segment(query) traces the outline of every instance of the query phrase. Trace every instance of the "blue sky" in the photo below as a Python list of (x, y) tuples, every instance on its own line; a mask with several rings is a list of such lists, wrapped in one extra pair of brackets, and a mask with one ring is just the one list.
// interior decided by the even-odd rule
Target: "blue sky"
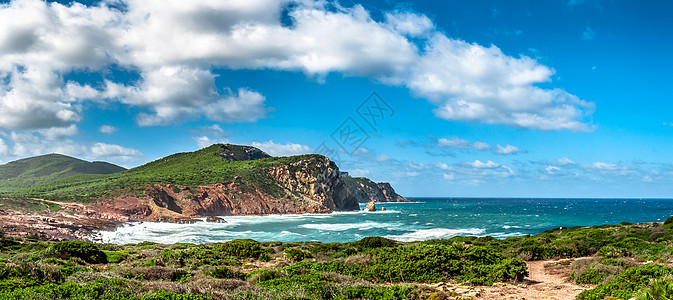
[(314, 1), (242, 0), (201, 2), (121, 0), (85, 2), (0, 1), (0, 144), (0, 162), (5, 163), (20, 158), (55, 152), (92, 160), (104, 160), (131, 167), (177, 152), (192, 151), (216, 142), (254, 145), (275, 156), (320, 152), (337, 161), (342, 170), (378, 181), (389, 181), (404, 196), (517, 197), (673, 197), (673, 104), (673, 58), (673, 5), (668, 1), (377, 1)]

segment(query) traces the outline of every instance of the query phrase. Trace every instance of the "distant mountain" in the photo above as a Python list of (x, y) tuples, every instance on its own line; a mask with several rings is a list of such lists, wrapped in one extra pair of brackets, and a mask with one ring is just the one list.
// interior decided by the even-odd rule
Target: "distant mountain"
[(91, 175), (110, 174), (120, 172), (126, 170), (125, 168), (105, 162), (90, 162), (75, 158), (59, 154), (49, 154), (46, 155), (23, 159), (11, 162), (4, 165), (0, 165), (0, 194), (4, 194), (14, 192), (19, 190), (49, 183), (61, 179), (77, 175)]
[(343, 176), (343, 179), (346, 185), (358, 201), (359, 203), (378, 202), (414, 202), (396, 193), (395, 191), (389, 183), (385, 182), (376, 183), (369, 179), (364, 177), (357, 177)]

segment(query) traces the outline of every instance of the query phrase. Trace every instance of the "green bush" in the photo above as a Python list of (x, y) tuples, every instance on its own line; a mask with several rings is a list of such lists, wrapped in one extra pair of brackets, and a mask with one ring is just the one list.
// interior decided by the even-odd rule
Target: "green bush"
[(127, 258), (128, 255), (127, 251), (111, 251), (103, 250), (107, 258), (107, 262), (110, 263), (119, 263)]
[(668, 225), (673, 224), (673, 216), (672, 216), (668, 218), (664, 221), (664, 225)]
[(223, 279), (241, 279), (241, 280), (246, 278), (246, 274), (242, 272), (230, 269), (231, 268), (223, 267), (217, 267), (203, 273), (212, 277)]
[(294, 248), (287, 248), (283, 251), (287, 259), (291, 261), (296, 262), (301, 261), (307, 258), (311, 258), (313, 256), (308, 252), (304, 251), (300, 249)]
[(654, 281), (646, 288), (640, 292), (635, 296), (636, 300), (654, 300), (673, 299), (673, 281), (669, 278), (663, 278)]
[(618, 275), (613, 279), (599, 285), (595, 288), (590, 290), (585, 290), (578, 295), (576, 299), (588, 299), (586, 300), (603, 299), (609, 296), (624, 299), (628, 299), (634, 296), (635, 293), (649, 285), (651, 279), (658, 279), (673, 274), (673, 268), (666, 267), (659, 265), (649, 264), (641, 266), (630, 268)]
[(63, 259), (67, 259), (71, 257), (75, 257), (80, 258), (87, 262), (96, 264), (101, 263), (108, 263), (106, 254), (102, 251), (94, 244), (82, 241), (63, 241), (52, 244), (47, 250), (47, 253), (55, 257)]
[(375, 236), (370, 237), (366, 237), (360, 240), (353, 243), (356, 248), (360, 250), (369, 249), (373, 249), (385, 247), (392, 247), (396, 245), (396, 242), (393, 240), (381, 237)]
[(189, 248), (177, 250), (164, 250), (159, 256), (160, 261), (165, 265), (177, 268), (187, 267), (193, 269), (203, 266), (239, 265), (241, 264), (237, 259), (229, 253), (220, 250), (220, 248), (214, 245), (200, 245)]
[(229, 255), (234, 256), (240, 258), (253, 258), (257, 259), (263, 251), (259, 242), (249, 239), (239, 239), (226, 242), (221, 245), (221, 250)]
[(270, 255), (266, 253), (263, 253), (259, 256), (259, 260), (265, 262), (267, 262), (271, 260), (272, 259)]

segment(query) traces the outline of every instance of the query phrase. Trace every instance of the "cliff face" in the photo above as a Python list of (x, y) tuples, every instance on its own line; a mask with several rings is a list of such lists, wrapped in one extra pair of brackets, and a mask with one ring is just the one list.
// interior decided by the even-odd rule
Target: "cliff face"
[(337, 166), (326, 157), (316, 156), (309, 159), (299, 161), (286, 165), (269, 168), (269, 172), (273, 179), (285, 188), (294, 194), (304, 195), (321, 202), (325, 206), (332, 210), (341, 211), (346, 211), (359, 210), (359, 206), (357, 200), (352, 194), (343, 181)]
[(413, 202), (396, 193), (390, 184), (386, 182), (376, 183), (364, 177), (344, 177), (343, 180), (351, 192), (355, 197), (359, 203), (378, 202)]
[[(334, 211), (350, 211), (359, 209), (357, 200), (343, 182), (335, 164), (325, 157), (319, 156), (310, 156), (308, 158), (284, 165), (265, 168), (260, 171), (259, 176), (266, 176), (266, 180), (251, 182), (241, 178), (231, 182), (191, 187), (166, 184), (155, 184), (147, 186), (144, 192), (145, 197), (130, 197), (136, 201), (124, 201), (114, 200), (115, 207), (107, 205), (108, 210), (115, 210), (122, 215), (131, 208), (144, 207), (143, 214), (130, 216), (131, 219), (150, 221), (188, 221), (192, 217), (227, 215), (253, 215), (315, 213), (328, 213)], [(260, 182), (270, 185), (266, 187), (260, 186)]]

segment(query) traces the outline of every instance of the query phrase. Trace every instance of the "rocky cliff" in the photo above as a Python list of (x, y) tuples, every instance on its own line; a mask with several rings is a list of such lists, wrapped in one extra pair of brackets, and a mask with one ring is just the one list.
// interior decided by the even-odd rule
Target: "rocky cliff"
[(407, 199), (396, 193), (390, 184), (386, 182), (376, 183), (367, 178), (361, 177), (350, 177), (344, 176), (343, 180), (346, 185), (359, 203), (380, 202), (414, 202), (411, 200)]
[(233, 181), (207, 185), (200, 185), (195, 187), (167, 184), (153, 184), (146, 187), (141, 197), (119, 197), (100, 202), (97, 206), (112, 215), (128, 215), (132, 220), (186, 222), (193, 217), (232, 215), (257, 215), (311, 213), (328, 213), (334, 211), (346, 211), (359, 210), (358, 202), (341, 178), (339, 171), (335, 164), (325, 157), (317, 155), (310, 155), (290, 163), (260, 169), (254, 182), (245, 178), (237, 178)]

